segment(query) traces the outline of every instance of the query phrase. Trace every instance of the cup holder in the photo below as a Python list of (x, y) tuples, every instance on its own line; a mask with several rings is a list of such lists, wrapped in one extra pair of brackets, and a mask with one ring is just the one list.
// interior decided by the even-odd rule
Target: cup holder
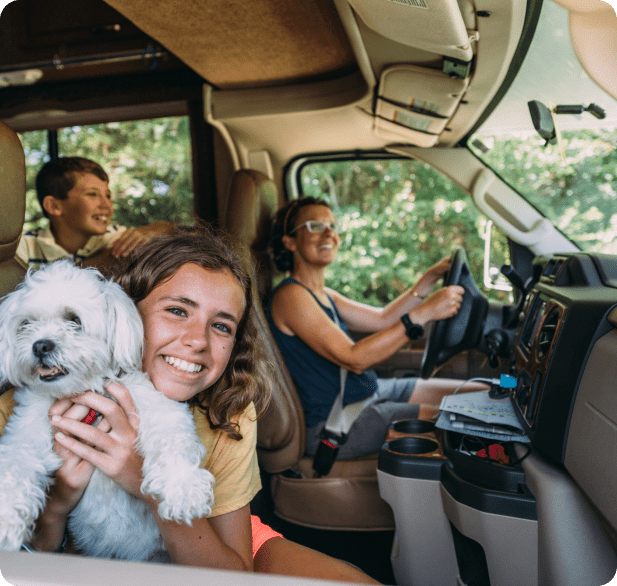
[(432, 432), (435, 430), (435, 424), (433, 421), (418, 419), (409, 419), (405, 420), (400, 420), (393, 423), (391, 427), (394, 431), (407, 434), (422, 434)]
[(431, 453), (437, 451), (439, 448), (439, 443), (431, 439), (414, 437), (404, 437), (388, 442), (386, 448), (391, 452), (404, 455), (419, 455)]

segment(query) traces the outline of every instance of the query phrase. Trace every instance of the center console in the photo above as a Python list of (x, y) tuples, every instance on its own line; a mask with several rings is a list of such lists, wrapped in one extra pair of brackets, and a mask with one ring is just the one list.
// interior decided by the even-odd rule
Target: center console
[[(418, 422), (397, 422), (392, 430), (400, 436), (384, 445), (380, 454), (378, 472), (380, 493), (395, 513), (396, 530), (392, 561), (397, 584), (407, 586), (513, 586), (576, 585), (582, 583), (606, 583), (614, 576), (617, 556), (602, 522), (589, 499), (564, 466), (570, 426), (578, 392), (589, 357), (597, 341), (615, 333), (615, 323), (606, 318), (617, 305), (617, 256), (580, 254), (535, 258), (535, 274), (540, 277), (524, 300), (514, 343), (514, 350), (505, 372), (516, 377), (517, 385), (510, 399), (531, 443), (527, 444), (487, 440), (451, 431), (421, 429)], [(498, 460), (485, 457), (490, 443), (501, 455)]]
[(556, 463), (564, 464), (568, 430), (577, 390), (590, 352), (597, 340), (612, 328), (606, 317), (617, 301), (617, 262), (613, 256), (578, 254), (559, 257), (538, 257), (535, 262), (542, 277), (527, 296), (515, 342), (514, 357), (509, 374), (516, 376), (518, 381), (514, 401), (527, 435), (531, 438), (534, 448)]
[[(520, 464), (501, 464), (472, 454), (484, 445), (454, 432), (431, 434), (436, 447), (431, 453), (418, 453), (415, 442), (422, 440), (428, 434), (414, 434), (388, 442), (380, 452), (378, 478), (381, 496), (392, 507), (396, 523), (392, 562), (397, 584), (412, 586), (466, 585), (483, 586), (495, 585), (530, 586), (537, 584), (537, 557), (538, 535), (536, 501), (525, 485), (525, 474)], [(504, 443), (504, 449), (512, 463), (518, 458), (511, 447)], [(395, 432), (415, 422), (394, 423)], [(509, 551), (517, 552), (514, 557), (503, 553)]]

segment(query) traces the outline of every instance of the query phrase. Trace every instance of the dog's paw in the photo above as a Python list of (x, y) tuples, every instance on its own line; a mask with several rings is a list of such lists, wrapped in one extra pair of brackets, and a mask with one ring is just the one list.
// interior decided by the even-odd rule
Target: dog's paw
[(0, 482), (0, 550), (11, 551), (15, 551), (20, 549), (22, 544), (30, 538), (30, 529), (34, 522), (36, 509), (32, 503), (23, 498), (17, 487), (10, 488), (6, 482)]
[(10, 511), (8, 515), (6, 511), (0, 509), (0, 550), (9, 551), (15, 551), (19, 550), (24, 542), (28, 541), (30, 534), (29, 525), (22, 520), (14, 511)]
[(213, 475), (205, 469), (192, 467), (167, 471), (166, 477), (161, 482), (154, 478), (145, 478), (142, 487), (143, 492), (156, 497), (160, 502), (158, 509), (159, 516), (163, 519), (191, 524), (192, 519), (206, 516), (210, 514), (214, 501), (213, 488), (215, 481)]

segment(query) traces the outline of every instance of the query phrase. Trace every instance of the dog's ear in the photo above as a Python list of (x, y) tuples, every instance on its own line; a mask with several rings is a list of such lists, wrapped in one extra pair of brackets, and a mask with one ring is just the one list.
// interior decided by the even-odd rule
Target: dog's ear
[(15, 332), (11, 330), (11, 323), (18, 310), (18, 300), (16, 294), (16, 290), (0, 300), (0, 385), (12, 379), (12, 371), (11, 366), (13, 362), (11, 350), (11, 344), (15, 342)]
[(9, 307), (10, 301), (10, 297), (6, 297), (0, 301), (0, 384), (8, 380), (8, 367), (10, 363), (9, 349), (8, 342), (10, 338), (10, 335), (8, 331), (8, 320), (10, 316)]
[(112, 366), (115, 372), (122, 371), (127, 372), (131, 370), (141, 370), (143, 342), (143, 326), (141, 318), (135, 304), (119, 285), (113, 282), (108, 282), (105, 296), (107, 308), (108, 330), (108, 338), (112, 359)]

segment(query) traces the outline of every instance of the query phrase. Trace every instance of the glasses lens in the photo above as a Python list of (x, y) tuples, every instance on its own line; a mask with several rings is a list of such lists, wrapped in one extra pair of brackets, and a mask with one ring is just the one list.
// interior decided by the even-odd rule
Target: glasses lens
[(334, 232), (337, 232), (337, 228), (336, 223), (332, 222), (324, 222), (314, 220), (316, 221), (310, 221), (306, 222), (307, 227), (310, 233), (320, 233), (324, 232), (327, 227)]
[(309, 232), (312, 233), (320, 233), (324, 231), (325, 229), (325, 225), (323, 222), (319, 221), (307, 221), (306, 224)]

